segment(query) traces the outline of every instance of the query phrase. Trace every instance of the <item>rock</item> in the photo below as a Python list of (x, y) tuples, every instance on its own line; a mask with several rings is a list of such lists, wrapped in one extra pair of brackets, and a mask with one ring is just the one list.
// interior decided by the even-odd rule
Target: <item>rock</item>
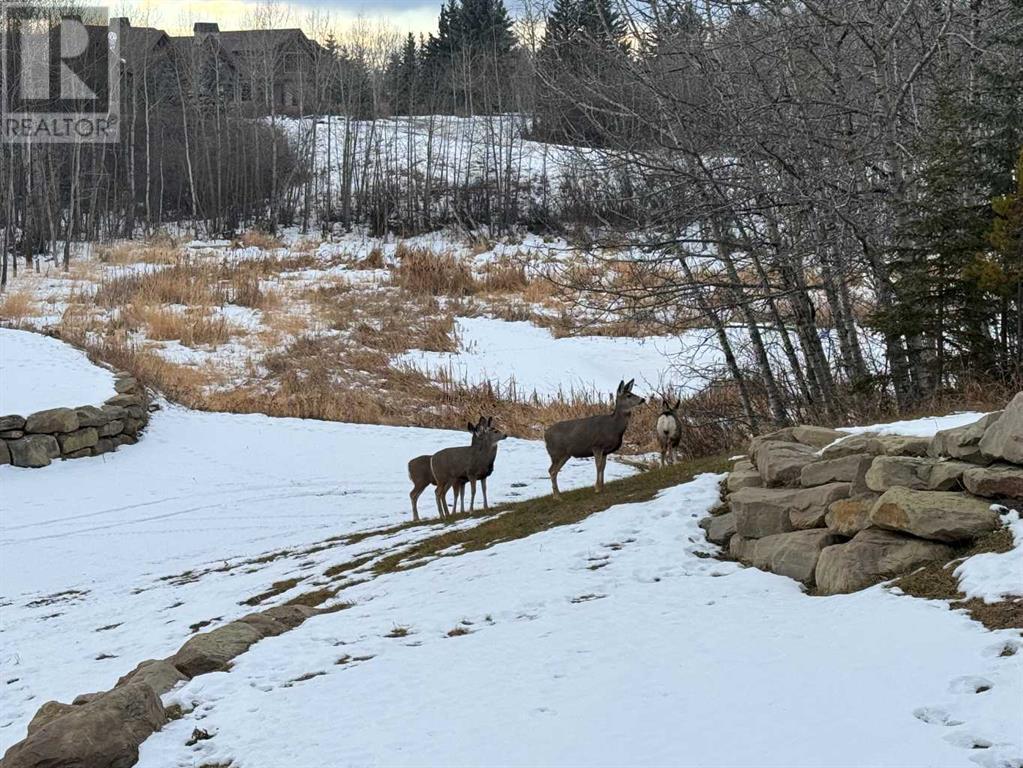
[(25, 436), (25, 432), (21, 430), (9, 430), (7, 431), (0, 432), (0, 439), (4, 439), (8, 440), (19, 439)]
[(103, 695), (105, 691), (96, 692), (80, 694), (73, 699), (72, 704), (76, 706), (88, 703)]
[(866, 489), (864, 478), (874, 458), (868, 454), (853, 454), (835, 459), (817, 461), (803, 467), (801, 471), (800, 482), (803, 487), (812, 487), (835, 482), (848, 482), (853, 484), (855, 492)]
[(848, 495), (850, 487), (849, 483), (835, 483), (808, 489), (787, 489), (745, 488), (729, 496), (729, 503), (735, 518), (737, 533), (747, 538), (760, 538), (770, 535), (788, 532), (796, 528), (810, 528), (821, 524), (829, 504), (833, 501)]
[(811, 446), (817, 449), (821, 449), (846, 436), (848, 433), (838, 431), (833, 429), (816, 426), (801, 425), (793, 428), (791, 433), (794, 440), (802, 444)]
[(988, 459), (1023, 464), (1023, 391), (1015, 395), (999, 418), (987, 427), (979, 443), (979, 448), (982, 455)]
[(122, 420), (123, 425), (122, 430), (123, 434), (131, 436), (137, 436), (138, 432), (145, 426), (145, 422), (139, 419), (127, 417)]
[(75, 412), (78, 417), (80, 427), (100, 427), (107, 423), (110, 419), (108, 415), (102, 410), (94, 406), (82, 406), (75, 409)]
[(822, 459), (834, 459), (856, 454), (880, 455), (884, 453), (884, 445), (879, 436), (874, 433), (861, 433), (848, 436), (839, 442), (830, 445), (823, 450), (821, 455)]
[(30, 433), (43, 434), (48, 434), (72, 432), (80, 428), (77, 413), (69, 408), (56, 408), (42, 411), (30, 415), (26, 420), (25, 431)]
[(974, 465), (958, 461), (929, 458), (879, 456), (873, 462), (866, 474), (866, 484), (871, 491), (882, 492), (894, 487), (901, 487), (918, 490), (928, 490), (941, 491), (961, 488), (963, 472)]
[(74, 710), (75, 706), (55, 701), (48, 701), (39, 708), (27, 727), (27, 733), (31, 735), (40, 728), (52, 721)]
[(751, 562), (756, 545), (757, 539), (746, 538), (737, 534), (732, 536), (729, 542), (729, 555), (736, 560), (743, 562)]
[(92, 447), (92, 455), (95, 456), (100, 455), (114, 451), (116, 447), (111, 439), (101, 437), (97, 442), (96, 446)]
[(57, 440), (60, 445), (61, 451), (65, 455), (95, 446), (99, 437), (97, 430), (93, 427), (88, 427), (72, 432), (58, 435)]
[(63, 714), (37, 728), (22, 741), (12, 746), (6, 753), (2, 762), (5, 768), (128, 768), (137, 762), (139, 744), (168, 721), (156, 692), (147, 685), (137, 683), (115, 688), (80, 706), (75, 706)]
[(736, 533), (735, 514), (730, 512), (725, 514), (713, 517), (706, 518), (700, 523), (700, 527), (706, 531), (707, 539), (713, 543), (723, 546), (727, 546), (730, 539)]
[(222, 671), (228, 669), (228, 663), (234, 658), (244, 652), (253, 644), (265, 636), (260, 630), (248, 623), (235, 621), (208, 632), (198, 634), (190, 638), (169, 661), (183, 674), (189, 678), (214, 671)]
[(92, 448), (84, 448), (67, 453), (63, 453), (61, 458), (66, 459), (73, 459), (89, 457), (93, 455)]
[(33, 434), (20, 439), (7, 443), (11, 456), (11, 462), (14, 466), (38, 468), (48, 466), (53, 458), (60, 457), (60, 448), (56, 439), (51, 435)]
[(752, 468), (752, 463), (746, 462), (751, 467), (748, 469), (734, 469), (728, 475), (726, 482), (726, 490), (731, 493), (747, 487), (759, 487), (763, 485), (763, 481), (758, 471)]
[(109, 438), (114, 445), (115, 449), (122, 445), (135, 445), (139, 440), (133, 435), (126, 434), (122, 433)]
[(802, 467), (816, 460), (816, 451), (811, 447), (796, 443), (768, 440), (759, 444), (755, 457), (755, 462), (761, 476), (767, 486), (772, 487), (798, 483)]
[(120, 420), (112, 420), (98, 428), (98, 433), (100, 437), (109, 437), (122, 433), (124, 426), (124, 422)]
[(119, 420), (123, 419), (127, 414), (126, 409), (122, 406), (104, 404), (106, 405), (101, 406), (101, 410), (107, 417), (108, 421)]
[(820, 554), (815, 573), (815, 577), (818, 593), (825, 595), (853, 592), (909, 571), (929, 562), (949, 560), (954, 552), (946, 545), (920, 539), (893, 532), (870, 527), (858, 532), (850, 542), (826, 547)]
[(142, 395), (135, 393), (131, 394), (125, 393), (113, 396), (105, 401), (105, 405), (125, 407), (130, 406), (140, 406), (144, 407), (146, 404)]
[(825, 523), (828, 529), (839, 535), (851, 538), (870, 525), (869, 513), (878, 497), (874, 494), (856, 496), (848, 499), (840, 499), (831, 503), (825, 516)]
[(969, 492), (977, 496), (996, 499), (1023, 499), (1023, 468), (1007, 464), (994, 464), (987, 467), (972, 467), (963, 473), (963, 481), (966, 488)]
[(888, 456), (906, 456), (923, 457), (928, 455), (928, 449), (932, 438), (895, 435), (882, 435), (877, 438), (882, 445), (884, 454)]
[(11, 457), (10, 450), (7, 443), (0, 439), (0, 465), (11, 464)]
[(953, 542), (971, 539), (979, 535), (993, 530), (999, 526), (999, 517), (991, 508), (990, 502), (980, 500), (960, 493), (918, 490), (896, 487), (888, 490), (876, 501), (870, 512), (871, 523), (877, 527), (911, 534), (922, 538), (946, 542)]
[(826, 529), (797, 531), (769, 536), (756, 540), (752, 558), (754, 566), (780, 575), (787, 576), (810, 586), (815, 583), (815, 572), (820, 554), (824, 548), (844, 541), (841, 537)]
[(5, 416), (0, 416), (0, 431), (23, 430), (27, 421), (22, 417), (18, 415), (7, 415)]
[(139, 387), (137, 380), (133, 377), (129, 376), (123, 376), (116, 379), (115, 384), (115, 391), (120, 394), (133, 393), (137, 391)]
[(117, 681), (116, 685), (121, 686), (133, 683), (144, 683), (153, 689), (157, 694), (161, 696), (169, 691), (177, 684), (188, 679), (185, 675), (180, 672), (169, 660), (163, 659), (158, 660), (150, 659), (140, 663), (130, 672), (123, 676)]
[(757, 450), (763, 442), (771, 441), (782, 442), (796, 442), (793, 433), (794, 427), (788, 427), (753, 437), (750, 443), (748, 452), (749, 456), (753, 458), (754, 464), (756, 463), (755, 455)]
[(316, 608), (304, 605), (280, 605), (264, 610), (261, 613), (284, 625), (287, 629), (292, 629), (300, 625), (307, 619), (320, 613)]
[(999, 411), (985, 416), (975, 422), (960, 427), (937, 432), (932, 439), (928, 447), (928, 455), (934, 458), (945, 456), (975, 463), (989, 463), (990, 459), (986, 458), (981, 454), (980, 441), (989, 427), (998, 421), (1003, 412)]
[(275, 636), (283, 633), (287, 631), (288, 627), (270, 616), (262, 612), (254, 612), (241, 617), (237, 620), (251, 625), (265, 637)]

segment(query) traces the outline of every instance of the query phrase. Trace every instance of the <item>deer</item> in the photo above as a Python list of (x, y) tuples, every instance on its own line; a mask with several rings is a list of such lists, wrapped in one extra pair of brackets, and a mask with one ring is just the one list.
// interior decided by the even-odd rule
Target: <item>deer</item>
[[(484, 511), (489, 510), (487, 494), (487, 478), (493, 474), (498, 449), (497, 442), (494, 442), (489, 452), (489, 462), (487, 468), (479, 478), (482, 489), (483, 503), (483, 507)], [(476, 480), (471, 478), (470, 512), (474, 511), (474, 503), (476, 492)], [(492, 418), (488, 418), (488, 423), (492, 425)]]
[[(413, 522), (420, 522), (417, 506), (418, 499), (426, 488), (436, 484), (430, 464), (432, 458), (432, 454), (426, 454), (415, 457), (408, 462), (408, 475), (413, 484), (413, 488), (409, 494), (412, 505)], [(470, 423), (467, 430), (474, 436), (479, 424), (474, 425)], [(472, 489), (475, 491), (475, 482)], [(496, 447), (494, 453), (496, 454)]]
[[(439, 516), (444, 520), (452, 515), (451, 509), (456, 509), (461, 498), (461, 512), (465, 513), (464, 500), (465, 483), (481, 480), (492, 471), (493, 464), (496, 458), (496, 444), (506, 438), (507, 434), (500, 431), (494, 427), (492, 417), (481, 418), (476, 425), (467, 425), (473, 433), (472, 445), (465, 447), (457, 447), (444, 449), (434, 454), (430, 460), (430, 466), (436, 487), (435, 493)], [(449, 488), (455, 489), (452, 507), (447, 507), (446, 493)]]
[(596, 467), (595, 493), (600, 493), (604, 486), (604, 473), (607, 456), (620, 448), (633, 410), (644, 403), (645, 399), (631, 392), (635, 379), (628, 382), (620, 381), (615, 398), (613, 413), (557, 422), (544, 431), (545, 444), (551, 460), (549, 474), (555, 499), (561, 498), (557, 482), (557, 475), (569, 458), (594, 458)]
[(659, 446), (662, 466), (667, 466), (668, 463), (674, 464), (676, 460), (676, 451), (681, 440), (682, 432), (682, 422), (677, 412), (681, 402), (677, 397), (672, 405), (670, 397), (661, 396), (662, 410), (655, 424), (655, 433)]

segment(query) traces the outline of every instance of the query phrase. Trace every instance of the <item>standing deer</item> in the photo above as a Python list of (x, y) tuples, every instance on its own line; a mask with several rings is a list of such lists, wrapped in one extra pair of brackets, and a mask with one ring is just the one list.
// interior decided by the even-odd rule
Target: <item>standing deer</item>
[(490, 472), (496, 455), (496, 444), (508, 436), (493, 427), (492, 418), (482, 419), (475, 425), (470, 424), (469, 428), (473, 433), (472, 444), (468, 447), (458, 447), (443, 449), (432, 456), (430, 462), (431, 471), (437, 487), (435, 493), (439, 516), (445, 519), (452, 514), (445, 497), (449, 488), (454, 488), (454, 498), (452, 508), (457, 509), (459, 499), (464, 514), (464, 491), (466, 483), (480, 480)]
[[(493, 473), (498, 449), (497, 442), (504, 437), (493, 443), (489, 453), (489, 462), (487, 468), (479, 478), (482, 489), (484, 511), (488, 510), (487, 485), (487, 478)], [(474, 510), (474, 503), (476, 492), (476, 479), (471, 479), (470, 513)], [(487, 423), (492, 425), (492, 417), (488, 417)]]
[(617, 389), (614, 409), (611, 414), (557, 422), (546, 429), (544, 435), (546, 447), (551, 459), (550, 474), (554, 498), (559, 500), (560, 494), (557, 483), (557, 475), (569, 458), (595, 458), (596, 476), (595, 492), (599, 493), (604, 487), (604, 472), (607, 456), (620, 448), (633, 409), (644, 403), (644, 399), (632, 393), (634, 379), (626, 383), (620, 382)]
[[(408, 464), (408, 475), (413, 484), (413, 488), (409, 495), (412, 503), (413, 521), (418, 523), (419, 519), (417, 504), (418, 499), (427, 487), (436, 484), (430, 464), (433, 455), (427, 454), (413, 458)], [(482, 417), (476, 425), (468, 424), (468, 430), (473, 436), (483, 421)], [(496, 456), (496, 446), (493, 452)]]
[(662, 466), (676, 462), (676, 451), (680, 443), (682, 434), (682, 424), (677, 412), (681, 402), (676, 398), (673, 406), (669, 397), (662, 397), (662, 411), (656, 422), (655, 431), (660, 450)]

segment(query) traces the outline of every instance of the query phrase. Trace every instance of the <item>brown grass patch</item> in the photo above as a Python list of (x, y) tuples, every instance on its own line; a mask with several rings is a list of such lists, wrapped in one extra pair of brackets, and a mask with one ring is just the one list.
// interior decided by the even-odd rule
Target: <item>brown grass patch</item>
[(415, 295), (431, 295), (466, 296), (476, 292), (478, 287), (468, 263), (450, 251), (438, 252), (422, 247), (410, 247), (401, 242), (395, 251), (398, 265), (394, 273), (394, 282), (406, 291)]
[(177, 340), (184, 346), (193, 347), (204, 345), (219, 345), (225, 343), (239, 331), (231, 326), (224, 317), (213, 315), (201, 308), (189, 308), (183, 311), (150, 306), (140, 309), (141, 316), (148, 328), (148, 337), (156, 341)]
[(101, 263), (109, 265), (122, 265), (142, 263), (153, 264), (174, 264), (181, 256), (180, 250), (171, 239), (160, 239), (142, 242), (124, 241), (96, 246), (95, 256)]
[(252, 606), (259, 605), (265, 601), (292, 589), (300, 582), (300, 578), (291, 578), (275, 582), (266, 591), (244, 600), (241, 604)]
[(377, 269), (384, 269), (386, 266), (383, 250), (378, 246), (374, 246), (364, 258), (356, 262), (356, 268), (364, 270)]
[(12, 323), (18, 323), (30, 317), (38, 316), (40, 312), (30, 292), (25, 290), (12, 291), (8, 290), (0, 295), (0, 319)]
[(273, 250), (285, 247), (284, 243), (276, 236), (258, 229), (250, 229), (245, 232), (233, 242), (233, 247), (254, 247), (263, 250)]
[(490, 293), (519, 293), (525, 290), (529, 284), (525, 266), (521, 263), (509, 258), (503, 258), (487, 263), (484, 268), (481, 283), (483, 290)]

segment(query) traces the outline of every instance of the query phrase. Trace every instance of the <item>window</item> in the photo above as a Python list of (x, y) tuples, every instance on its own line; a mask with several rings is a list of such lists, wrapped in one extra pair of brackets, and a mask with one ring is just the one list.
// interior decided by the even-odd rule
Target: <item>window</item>
[(248, 102), (252, 100), (252, 85), (251, 81), (246, 80), (241, 83), (241, 100), (244, 102)]

